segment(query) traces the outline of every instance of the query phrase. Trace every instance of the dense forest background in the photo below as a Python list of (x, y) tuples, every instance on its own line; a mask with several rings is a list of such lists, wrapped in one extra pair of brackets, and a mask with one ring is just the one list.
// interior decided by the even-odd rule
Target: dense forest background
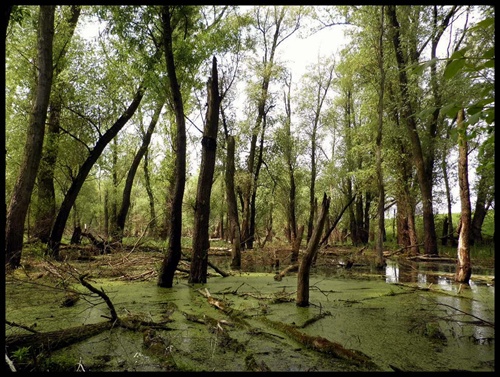
[[(389, 6), (87, 6), (73, 5), (51, 6), (18, 5), (10, 7), (6, 27), (6, 111), (5, 122), (6, 263), (18, 266), (23, 242), (40, 241), (55, 257), (62, 242), (68, 242), (77, 228), (105, 243), (124, 242), (130, 237), (147, 237), (169, 241), (169, 253), (190, 238), (194, 248), (205, 249), (209, 237), (230, 240), (237, 247), (251, 249), (275, 237), (291, 243), (303, 234), (308, 241), (313, 233), (324, 192), (331, 200), (325, 231), (344, 213), (331, 236), (360, 246), (373, 241), (379, 251), (386, 240), (384, 220), (391, 217), (396, 219), (397, 243), (415, 253), (437, 254), (440, 243), (456, 242), (459, 223), (453, 222), (452, 209), (457, 202), (471, 242), (482, 242), (481, 228), (488, 211), (494, 208), (494, 6), (441, 5)], [(342, 28), (348, 42), (337, 54), (322, 55), (297, 78), (283, 56), (289, 38), (305, 38), (327, 28)], [(416, 217), (423, 219), (423, 226), (417, 230)]]

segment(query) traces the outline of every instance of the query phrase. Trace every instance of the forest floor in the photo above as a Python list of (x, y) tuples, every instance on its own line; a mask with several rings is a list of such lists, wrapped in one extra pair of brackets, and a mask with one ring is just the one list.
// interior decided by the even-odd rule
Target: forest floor
[[(189, 262), (181, 260), (172, 289), (158, 288), (156, 282), (163, 254), (152, 249), (139, 248), (102, 255), (92, 255), (91, 249), (65, 250), (66, 262), (54, 262), (41, 257), (23, 257), (22, 268), (6, 275), (6, 350), (17, 370), (72, 371), (406, 371), (494, 371), (494, 259), (472, 260), (476, 271), (482, 268), (488, 272), (473, 275), (473, 282), (468, 288), (453, 282), (453, 261), (443, 257), (439, 263), (419, 263), (399, 255), (397, 261), (399, 282), (388, 283), (387, 272), (373, 269), (374, 251), (343, 246), (322, 248), (310, 277), (310, 307), (303, 308), (295, 306), (296, 272), (291, 271), (278, 279), (276, 275), (290, 265), (290, 249), (273, 247), (262, 250), (242, 251), (242, 270), (230, 271), (230, 250), (224, 247), (212, 248), (209, 261), (230, 275), (224, 278), (210, 267), (207, 284), (188, 284)], [(107, 327), (111, 307), (95, 292), (91, 292), (78, 281), (81, 276), (98, 291), (105, 292), (120, 321)]]

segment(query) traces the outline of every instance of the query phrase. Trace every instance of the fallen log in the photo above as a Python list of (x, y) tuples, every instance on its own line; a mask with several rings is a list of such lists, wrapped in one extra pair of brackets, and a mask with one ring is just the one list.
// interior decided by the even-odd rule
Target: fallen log
[(299, 267), (299, 263), (295, 263), (295, 264), (290, 265), (280, 272), (274, 276), (274, 280), (279, 281), (283, 280), (282, 279), (287, 273), (292, 272), (298, 271)]

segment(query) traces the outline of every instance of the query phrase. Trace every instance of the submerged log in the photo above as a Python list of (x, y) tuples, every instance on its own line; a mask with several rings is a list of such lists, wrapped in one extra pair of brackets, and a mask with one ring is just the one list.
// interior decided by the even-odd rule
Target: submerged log
[(261, 320), (265, 323), (272, 326), (272, 327), (285, 333), (296, 341), (308, 348), (318, 352), (328, 354), (333, 357), (350, 361), (357, 365), (361, 365), (377, 370), (380, 368), (373, 362), (369, 356), (359, 351), (345, 348), (340, 344), (319, 336), (311, 336), (301, 332), (294, 326), (271, 320), (266, 317), (262, 317)]

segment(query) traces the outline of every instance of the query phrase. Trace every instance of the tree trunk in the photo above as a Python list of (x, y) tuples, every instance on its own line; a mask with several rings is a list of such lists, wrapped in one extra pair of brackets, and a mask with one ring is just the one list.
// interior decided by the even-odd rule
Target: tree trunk
[(313, 231), (312, 235), (307, 245), (307, 248), (305, 254), (302, 259), (299, 268), (297, 278), (297, 292), (296, 305), (300, 307), (305, 307), (309, 306), (309, 274), (311, 265), (315, 255), (317, 253), (320, 240), (328, 212), (330, 203), (330, 198), (327, 198), (326, 193), (324, 193), (321, 212), (320, 212), (316, 226)]
[(186, 177), (186, 131), (182, 93), (177, 79), (176, 68), (174, 60), (172, 37), (173, 31), (171, 27), (170, 19), (171, 15), (169, 6), (164, 6), (162, 10), (162, 17), (164, 36), (165, 53), (167, 70), (170, 86), (171, 99), (175, 113), (176, 123), (177, 128), (175, 146), (176, 153), (175, 166), (175, 180), (171, 211), (169, 235), (169, 246), (161, 267), (158, 280), (158, 286), (168, 288), (172, 288), (174, 275), (181, 257), (182, 215), (182, 204), (184, 193)]
[(383, 246), (385, 231), (385, 191), (383, 179), (382, 162), (382, 144), (384, 108), (385, 77), (383, 48), (384, 32), (384, 7), (382, 4), (380, 17), (381, 18), (378, 50), (379, 49), (378, 59), (380, 75), (381, 76), (380, 80), (378, 110), (378, 124), (376, 142), (376, 163), (377, 183), (379, 195), (378, 207), (377, 211), (378, 225), (375, 248), (376, 250), (376, 264), (377, 268), (382, 268), (385, 264), (383, 253)]
[(134, 98), (129, 106), (121, 116), (99, 139), (85, 161), (81, 166), (79, 170), (76, 178), (72, 183), (64, 198), (53, 226), (49, 242), (49, 246), (53, 256), (57, 259), (59, 258), (59, 248), (65, 226), (71, 210), (82, 187), (91, 169), (102, 153), (104, 149), (109, 143), (114, 138), (136, 111), (144, 95), (145, 89), (141, 84), (136, 93)]
[(45, 125), (53, 77), (53, 47), (55, 6), (40, 6), (38, 29), (37, 48), (38, 78), (33, 106), (30, 115), (26, 141), (23, 158), (17, 180), (14, 187), (7, 212), (5, 230), (5, 263), (12, 268), (17, 268), (20, 264), (22, 251), (24, 231), (24, 225), (42, 154)]
[(296, 263), (298, 260), (301, 242), (302, 240), (305, 227), (306, 226), (302, 225), (298, 228), (297, 234), (293, 240), (292, 250), (291, 261), (292, 264)]
[(202, 156), (198, 181), (197, 194), (195, 208), (194, 231), (192, 250), (192, 258), (189, 278), (188, 281), (190, 284), (203, 283), (207, 283), (207, 268), (209, 244), (209, 233), (210, 203), (216, 156), (216, 151), (219, 116), (220, 99), (218, 88), (219, 83), (217, 69), (217, 61), (214, 55), (212, 62), (212, 71), (207, 86), (207, 103), (208, 105), (204, 133), (202, 140)]
[(149, 200), (150, 214), (151, 219), (150, 221), (149, 234), (153, 237), (157, 237), (157, 230), (156, 215), (154, 197), (150, 179), (149, 170), (149, 154), (147, 149), (144, 155), (144, 162), (143, 166), (144, 172), (145, 186), (148, 196)]
[(414, 115), (415, 113), (410, 97), (407, 73), (408, 65), (403, 53), (400, 38), (400, 26), (396, 16), (396, 9), (394, 5), (387, 6), (389, 20), (390, 20), (393, 30), (393, 42), (399, 73), (399, 82), (402, 104), (402, 119), (406, 122), (406, 126), (411, 141), (413, 161), (416, 167), (417, 173), (422, 199), (424, 230), (424, 245), (425, 253), (431, 255), (438, 255), (437, 243), (437, 239), (435, 227), (432, 200), (432, 171), (427, 171), (425, 161)]
[[(472, 218), (471, 235), (471, 246), (475, 244), (475, 242), (482, 242), (483, 239), (481, 231), (483, 223), (494, 197), (494, 186), (490, 180), (484, 169), (477, 168), (479, 179), (477, 185), (477, 195), (474, 213)], [(494, 148), (485, 148), (483, 153), (482, 160), (490, 161), (494, 161)]]
[(117, 229), (115, 242), (116, 241), (122, 242), (126, 219), (131, 202), (130, 198), (135, 175), (139, 165), (149, 146), (153, 132), (157, 123), (165, 101), (159, 101), (153, 115), (149, 126), (146, 133), (144, 134), (142, 144), (134, 158), (131, 166), (127, 175), (126, 181), (123, 193), (121, 207), (116, 220), (116, 229)]
[(36, 216), (34, 228), (34, 236), (44, 243), (48, 242), (52, 225), (55, 219), (56, 213), (55, 191), (54, 184), (54, 174), (58, 153), (58, 143), (60, 123), (61, 105), (65, 82), (57, 82), (57, 78), (64, 68), (66, 68), (65, 59), (68, 47), (73, 36), (81, 11), (81, 5), (71, 5), (71, 12), (68, 19), (68, 29), (62, 36), (64, 39), (63, 47), (59, 52), (55, 51), (57, 58), (54, 69), (53, 78), (55, 88), (49, 102), (49, 116), (47, 132), (45, 136), (45, 143), (37, 178), (38, 194)]
[(228, 135), (226, 139), (227, 141), (227, 156), (225, 177), (228, 212), (228, 219), (230, 224), (230, 228), (229, 232), (231, 236), (232, 249), (231, 256), (231, 268), (236, 269), (241, 269), (241, 239), (237, 204), (234, 186), (234, 180), (235, 164), (234, 160), (235, 150), (235, 141), (234, 136)]
[(458, 171), (459, 185), (461, 204), (461, 223), (459, 235), (457, 257), (457, 267), (455, 277), (456, 282), (469, 284), (469, 282), (472, 271), (470, 256), (470, 240), (471, 218), (471, 209), (468, 176), (468, 158), (467, 127), (464, 121), (464, 110), (462, 109), (458, 112), (457, 121), (459, 152)]
[[(443, 178), (445, 186), (445, 190), (447, 202), (447, 230), (445, 235), (443, 232), (442, 245), (446, 246), (449, 239), (450, 245), (455, 246), (453, 230), (452, 205), (451, 191), (449, 182), (448, 173), (447, 161), (448, 155), (448, 148), (446, 144), (442, 154), (441, 166), (443, 174)], [(446, 141), (450, 140), (449, 139), (449, 128), (446, 132)]]

